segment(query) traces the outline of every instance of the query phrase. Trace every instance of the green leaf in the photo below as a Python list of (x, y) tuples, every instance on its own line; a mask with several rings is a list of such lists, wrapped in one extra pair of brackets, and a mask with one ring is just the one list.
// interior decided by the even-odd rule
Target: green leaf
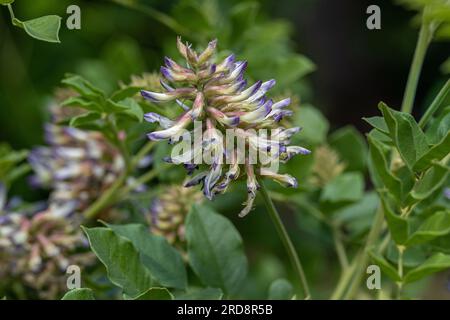
[(140, 260), (139, 254), (131, 242), (124, 238), (119, 236), (111, 230), (107, 228), (88, 228), (82, 227), (88, 238), (92, 250), (103, 264), (105, 265), (110, 281), (117, 286), (123, 289), (124, 294), (132, 298), (137, 297), (151, 287), (151, 278), (149, 273)]
[(3, 5), (11, 4), (16, 0), (0, 0), (0, 4)]
[(380, 268), (388, 277), (394, 281), (400, 281), (401, 279), (398, 274), (397, 270), (382, 256), (381, 255), (376, 253), (372, 250), (369, 253), (369, 254), (374, 263), (380, 267)]
[[(401, 180), (392, 174), (388, 167), (388, 163), (383, 150), (383, 145), (379, 141), (374, 139), (371, 135), (368, 135), (369, 146), (370, 164), (371, 173), (373, 181), (377, 184), (377, 182), (382, 184), (399, 202), (402, 198), (402, 187)], [(377, 185), (378, 189), (382, 186)]]
[(303, 105), (300, 109), (294, 116), (293, 120), (295, 125), (303, 128), (302, 132), (299, 136), (300, 139), (303, 139), (312, 144), (316, 145), (325, 142), (329, 127), (328, 121), (318, 109), (313, 107), (310, 105)]
[(294, 289), (291, 283), (285, 279), (278, 279), (274, 281), (273, 281), (269, 288), (268, 299), (271, 300), (291, 300), (294, 295)]
[(77, 288), (79, 289), (74, 289), (69, 291), (63, 296), (61, 300), (95, 300), (95, 298), (91, 289), (87, 288)]
[(184, 289), (187, 285), (187, 275), (182, 258), (178, 251), (168, 244), (165, 238), (151, 234), (145, 226), (140, 224), (117, 225), (105, 224), (118, 235), (130, 240), (139, 253), (141, 261), (150, 272), (153, 278), (159, 282), (163, 286)]
[(427, 139), (428, 143), (432, 145), (438, 144), (447, 135), (450, 130), (450, 106), (445, 108), (441, 114), (437, 117), (433, 119), (425, 132)]
[(346, 126), (336, 131), (330, 136), (329, 141), (330, 145), (337, 151), (340, 157), (346, 164), (346, 171), (361, 171), (365, 170), (366, 166), (368, 151), (367, 146), (363, 137), (354, 127), (350, 126)]
[(143, 111), (139, 104), (133, 99), (131, 98), (127, 98), (125, 99), (120, 101), (116, 103), (117, 102), (111, 102), (113, 103), (115, 107), (121, 108), (117, 110), (120, 113), (131, 117), (136, 119), (137, 121), (142, 122), (143, 118)]
[(413, 282), (421, 279), (431, 274), (450, 268), (450, 256), (442, 253), (436, 253), (428, 259), (421, 265), (411, 270), (406, 274), (404, 278), (404, 282), (407, 283)]
[(423, 155), (416, 161), (413, 167), (414, 171), (423, 171), (430, 167), (434, 161), (439, 161), (445, 157), (450, 153), (450, 130), (442, 139), (440, 142), (433, 146)]
[[(149, 289), (145, 292), (133, 299), (134, 300), (173, 300), (174, 298), (172, 294), (165, 288), (154, 287)], [(126, 300), (129, 297), (125, 297)]]
[(339, 202), (354, 202), (359, 200), (363, 196), (364, 186), (364, 182), (362, 174), (358, 172), (348, 172), (340, 175), (335, 178), (326, 185), (321, 195), (321, 201), (328, 202), (338, 203)]
[(90, 112), (79, 115), (72, 118), (69, 125), (73, 127), (81, 127), (87, 124), (89, 124), (101, 118), (101, 114), (100, 113), (93, 111), (95, 112)]
[(336, 223), (343, 225), (349, 237), (354, 238), (365, 234), (369, 230), (372, 225), (374, 216), (379, 204), (379, 196), (374, 192), (367, 192), (359, 201), (346, 206), (333, 212), (333, 218)]
[(131, 98), (135, 96), (141, 89), (144, 89), (141, 87), (131, 86), (127, 86), (127, 87), (120, 89), (116, 91), (111, 95), (110, 99), (116, 102), (123, 100), (127, 98)]
[(296, 54), (288, 58), (281, 59), (277, 67), (277, 71), (284, 76), (278, 79), (277, 79), (281, 88), (282, 87), (290, 83), (294, 82), (312, 72), (316, 69), (315, 65), (310, 59), (305, 56)]
[(379, 103), (379, 107), (382, 112), (387, 125), (389, 129), (390, 135), (399, 153), (403, 160), (410, 169), (412, 169), (416, 161), (422, 157), (428, 150), (428, 146), (426, 137), (412, 116), (409, 114), (393, 110), (383, 103)]
[(385, 121), (383, 117), (378, 116), (374, 116), (374, 117), (365, 118), (361, 118), (368, 123), (373, 127), (380, 132), (384, 134), (389, 135), (389, 130)]
[(87, 80), (82, 77), (78, 75), (68, 74), (61, 82), (66, 85), (78, 92), (81, 96), (86, 98), (93, 99), (95, 102), (100, 103), (104, 102), (104, 95), (103, 91), (96, 87)]
[(194, 289), (190, 289), (185, 293), (183, 293), (176, 295), (175, 299), (178, 300), (221, 300), (223, 296), (223, 293), (221, 289), (217, 288), (213, 288), (207, 287), (209, 288)]
[(194, 205), (188, 215), (186, 223), (186, 237), (188, 244), (188, 250), (189, 262), (196, 274), (204, 284), (215, 287), (219, 287), (229, 294), (233, 294), (237, 293), (244, 281), (247, 273), (247, 260), (243, 250), (243, 246), (241, 237), (231, 222), (227, 219), (204, 206)]
[(406, 243), (406, 245), (415, 245), (427, 242), (432, 240), (437, 237), (444, 236), (450, 233), (450, 212), (441, 211), (434, 214), (430, 217), (422, 224), (419, 227), (409, 238)]
[(49, 42), (56, 43), (60, 43), (59, 36), (59, 32), (61, 24), (61, 17), (54, 15), (49, 15), (41, 17), (30, 20), (20, 22), (27, 34), (36, 39)]
[(97, 112), (102, 112), (102, 106), (97, 103), (98, 102), (91, 101), (81, 97), (71, 97), (67, 99), (62, 102), (61, 107), (75, 107)]
[(382, 198), (382, 202), (384, 214), (386, 218), (387, 224), (393, 240), (398, 244), (402, 245), (406, 242), (409, 236), (409, 225), (408, 221), (404, 218), (394, 213), (388, 202)]
[(428, 170), (427, 170), (423, 176), (415, 185), (413, 189), (410, 194), (412, 198), (417, 200), (421, 200), (425, 199), (435, 192), (437, 189), (441, 188), (443, 184), (447, 181), (448, 174), (449, 172), (448, 168), (439, 164), (435, 164)]

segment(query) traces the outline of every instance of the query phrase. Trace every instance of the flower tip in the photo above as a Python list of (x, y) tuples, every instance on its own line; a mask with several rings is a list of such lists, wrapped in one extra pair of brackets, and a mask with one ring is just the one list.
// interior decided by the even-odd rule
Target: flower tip
[(158, 101), (154, 96), (152, 92), (144, 90), (141, 90), (140, 92), (142, 97), (149, 100), (153, 102), (158, 102)]
[(170, 80), (172, 80), (172, 78), (170, 70), (166, 67), (162, 66), (160, 69), (161, 74), (167, 79)]
[(167, 67), (172, 68), (173, 66), (173, 60), (166, 56), (164, 58), (164, 62)]
[(237, 116), (233, 118), (232, 118), (231, 122), (231, 126), (237, 126), (240, 122), (240, 118), (241, 117)]

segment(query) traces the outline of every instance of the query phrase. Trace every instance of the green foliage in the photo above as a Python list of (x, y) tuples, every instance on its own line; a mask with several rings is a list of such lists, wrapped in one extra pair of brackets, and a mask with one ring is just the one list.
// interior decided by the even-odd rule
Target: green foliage
[(316, 145), (323, 143), (326, 139), (329, 128), (329, 124), (327, 120), (318, 109), (315, 108), (310, 105), (305, 104), (301, 106), (300, 110), (293, 117), (293, 121), (296, 126), (300, 126), (302, 129), (302, 133), (300, 138), (311, 144)]
[(291, 299), (294, 295), (294, 291), (293, 287), (291, 283), (285, 279), (278, 279), (271, 283), (269, 290), (268, 297), (269, 300), (287, 300)]
[(336, 177), (336, 178), (326, 185), (321, 195), (321, 201), (338, 203), (341, 202), (354, 202), (360, 200), (363, 195), (364, 188), (364, 184), (363, 177), (360, 173), (356, 172), (350, 173), (345, 173)]
[(207, 208), (209, 207), (194, 205), (189, 214), (186, 223), (186, 236), (188, 244), (188, 250), (189, 262), (193, 269), (204, 284), (209, 286), (222, 288), (226, 294), (236, 294), (242, 285), (247, 273), (247, 261), (243, 249), (242, 238), (229, 220)]
[(79, 288), (77, 289), (73, 289), (69, 291), (63, 296), (61, 300), (95, 300), (95, 298), (92, 290), (88, 288)]
[(61, 24), (61, 17), (54, 15), (45, 16), (25, 21), (21, 21), (20, 24), (23, 27), (27, 34), (36, 39), (43, 41), (56, 43), (60, 43), (59, 36), (59, 32)]
[(368, 150), (367, 145), (362, 135), (355, 128), (350, 126), (346, 126), (337, 130), (330, 135), (329, 140), (330, 146), (334, 148), (338, 153), (341, 159), (346, 165), (346, 170), (351, 171), (364, 171), (366, 167), (367, 162)]
[(27, 163), (23, 163), (29, 153), (25, 150), (19, 151), (12, 150), (7, 144), (0, 144), (0, 182), (8, 186), (15, 180), (28, 173), (30, 167)]
[(194, 288), (190, 289), (183, 293), (176, 295), (175, 299), (178, 300), (221, 300), (223, 296), (223, 293), (221, 289), (215, 288), (211, 288), (207, 287), (209, 288)]
[(109, 279), (114, 284), (122, 289), (124, 294), (133, 299), (141, 295), (151, 287), (152, 282), (150, 273), (140, 260), (139, 253), (133, 245), (131, 241), (118, 235), (109, 228), (83, 228), (88, 238), (92, 250), (107, 269)]
[(15, 1), (13, 0), (1, 0), (0, 4), (8, 7), (11, 18), (12, 24), (23, 29), (30, 36), (35, 39), (47, 42), (56, 43), (60, 43), (59, 36), (59, 32), (61, 25), (61, 17), (54, 15), (48, 15), (24, 21), (22, 21), (15, 17), (11, 4)]
[(117, 225), (105, 224), (119, 236), (123, 237), (130, 241), (139, 253), (141, 262), (150, 272), (153, 279), (163, 286), (182, 289), (186, 288), (187, 284), (187, 277), (182, 258), (178, 251), (171, 247), (163, 237), (152, 235), (144, 225), (135, 224), (121, 225)]
[(172, 294), (165, 288), (162, 288), (154, 287), (149, 289), (134, 299), (132, 300), (173, 300), (174, 298)]

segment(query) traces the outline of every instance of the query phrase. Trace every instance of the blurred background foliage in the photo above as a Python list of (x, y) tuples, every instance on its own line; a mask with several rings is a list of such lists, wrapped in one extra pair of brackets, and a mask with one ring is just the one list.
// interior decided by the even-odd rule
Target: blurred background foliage
[[(220, 55), (236, 52), (238, 59), (249, 60), (248, 80), (276, 78), (277, 84), (273, 91), (277, 95), (294, 95), (298, 99), (296, 115), (290, 121), (305, 128), (299, 142), (315, 151), (313, 157), (294, 158), (288, 165), (288, 170), (300, 180), (300, 190), (294, 191), (271, 186), (285, 218), (294, 242), (306, 263), (305, 268), (317, 298), (328, 296), (340, 270), (334, 251), (334, 237), (339, 237), (351, 249), (361, 244), (361, 239), (369, 227), (377, 205), (377, 196), (369, 188), (366, 165), (367, 148), (363, 135), (370, 128), (360, 118), (377, 114), (376, 104), (381, 100), (396, 108), (400, 105), (418, 30), (411, 27), (415, 13), (387, 1), (267, 0), (167, 0), (25, 1), (17, 0), (14, 4), (16, 15), (24, 18), (56, 13), (64, 18), (60, 34), (61, 44), (51, 44), (34, 40), (10, 25), (7, 9), (0, 10), (0, 141), (6, 142), (15, 149), (27, 149), (43, 142), (43, 124), (48, 118), (47, 107), (64, 74), (68, 72), (80, 74), (110, 94), (122, 83), (130, 83), (130, 76), (159, 70), (164, 55), (177, 56), (174, 44), (177, 34), (201, 48), (212, 38), (218, 38)], [(236, 215), (244, 198), (238, 188), (237, 192), (230, 192), (210, 204), (231, 219), (245, 239), (245, 247), (252, 266), (248, 282), (240, 295), (249, 298), (266, 298), (271, 282), (281, 278), (293, 278), (282, 247), (264, 210), (260, 204), (246, 219), (237, 219)], [(429, 51), (419, 88), (415, 112), (421, 113), (422, 107), (427, 106), (449, 75), (448, 44), (436, 42)], [(366, 28), (366, 9), (369, 4), (379, 4), (382, 10), (382, 30), (371, 31)], [(82, 17), (81, 30), (69, 30), (65, 27), (66, 7), (71, 4), (80, 5)], [(28, 200), (36, 200), (45, 196), (31, 191), (23, 180), (11, 190)], [(159, 177), (162, 183), (176, 180), (177, 176), (165, 174)], [(165, 151), (157, 149), (154, 166), (158, 166)], [(10, 161), (21, 161), (19, 153)], [(0, 152), (8, 152), (6, 146), (0, 148)], [(418, 282), (418, 289), (426, 284)], [(280, 280), (276, 285), (286, 285)]]

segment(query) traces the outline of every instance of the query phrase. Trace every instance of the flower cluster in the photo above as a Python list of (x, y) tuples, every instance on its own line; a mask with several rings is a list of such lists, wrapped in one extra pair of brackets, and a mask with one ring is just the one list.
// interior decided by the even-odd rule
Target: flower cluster
[(201, 203), (203, 198), (201, 192), (194, 188), (186, 188), (182, 186), (175, 185), (166, 188), (152, 203), (150, 211), (147, 217), (150, 227), (152, 233), (158, 235), (165, 237), (169, 243), (174, 245), (181, 250), (184, 250), (185, 244), (185, 220), (188, 213), (193, 204)]
[[(26, 214), (22, 212), (10, 211), (3, 200), (0, 217), (0, 277), (3, 279), (7, 278), (18, 279), (29, 288), (33, 289), (38, 296), (45, 299), (56, 298), (63, 292), (67, 290), (65, 273), (68, 266), (74, 264), (81, 266), (85, 266), (93, 262), (93, 256), (89, 253), (77, 253), (81, 249), (87, 249), (88, 245), (86, 239), (79, 228), (73, 226), (65, 218), (55, 216), (52, 212), (47, 210), (31, 215)], [(0, 186), (0, 198), (5, 199), (5, 190)]]
[[(266, 166), (261, 159), (254, 161), (246, 154), (243, 159), (239, 159), (237, 150), (224, 147), (224, 141), (219, 133), (224, 133), (229, 129), (233, 129), (236, 137), (244, 139), (247, 150), (254, 150), (257, 154), (270, 152), (269, 159), (284, 162), (297, 154), (309, 154), (308, 150), (298, 146), (290, 146), (290, 137), (301, 129), (299, 128), (283, 128), (280, 123), (283, 117), (293, 114), (286, 108), (291, 102), (289, 98), (277, 101), (267, 98), (266, 93), (276, 84), (274, 79), (265, 82), (259, 81), (248, 87), (243, 75), (247, 65), (247, 61), (236, 61), (234, 54), (230, 55), (220, 62), (215, 63), (214, 58), (217, 41), (211, 41), (203, 52), (198, 53), (178, 38), (177, 47), (187, 64), (182, 65), (167, 57), (161, 71), (163, 79), (160, 83), (166, 92), (161, 93), (143, 90), (141, 93), (143, 97), (155, 103), (161, 103), (173, 101), (183, 109), (183, 113), (176, 119), (172, 120), (156, 113), (149, 113), (144, 116), (148, 122), (158, 122), (163, 129), (149, 134), (151, 140), (167, 140), (171, 143), (178, 142), (195, 121), (201, 121), (206, 137), (200, 147), (195, 145), (182, 161), (167, 160), (176, 163), (182, 163), (191, 173), (198, 169), (199, 173), (186, 183), (187, 187), (203, 182), (203, 191), (206, 197), (211, 199), (217, 194), (225, 192), (231, 181), (245, 177), (247, 181), (248, 197), (240, 216), (244, 216), (251, 210), (259, 186), (257, 177), (261, 176), (270, 178), (286, 186), (297, 187), (297, 180), (290, 175), (277, 173)], [(194, 158), (199, 154), (214, 153), (211, 165), (200, 167)], [(256, 132), (260, 129), (272, 129), (271, 137), (260, 137)], [(224, 164), (223, 155), (232, 160)]]
[(29, 161), (35, 172), (31, 180), (33, 185), (46, 187), (52, 189), (49, 201), (49, 211), (58, 216), (67, 216), (83, 210), (113, 184), (124, 169), (124, 161), (118, 150), (109, 144), (105, 138), (98, 132), (83, 131), (75, 128), (48, 124), (45, 128), (47, 147), (37, 147), (30, 152)]

